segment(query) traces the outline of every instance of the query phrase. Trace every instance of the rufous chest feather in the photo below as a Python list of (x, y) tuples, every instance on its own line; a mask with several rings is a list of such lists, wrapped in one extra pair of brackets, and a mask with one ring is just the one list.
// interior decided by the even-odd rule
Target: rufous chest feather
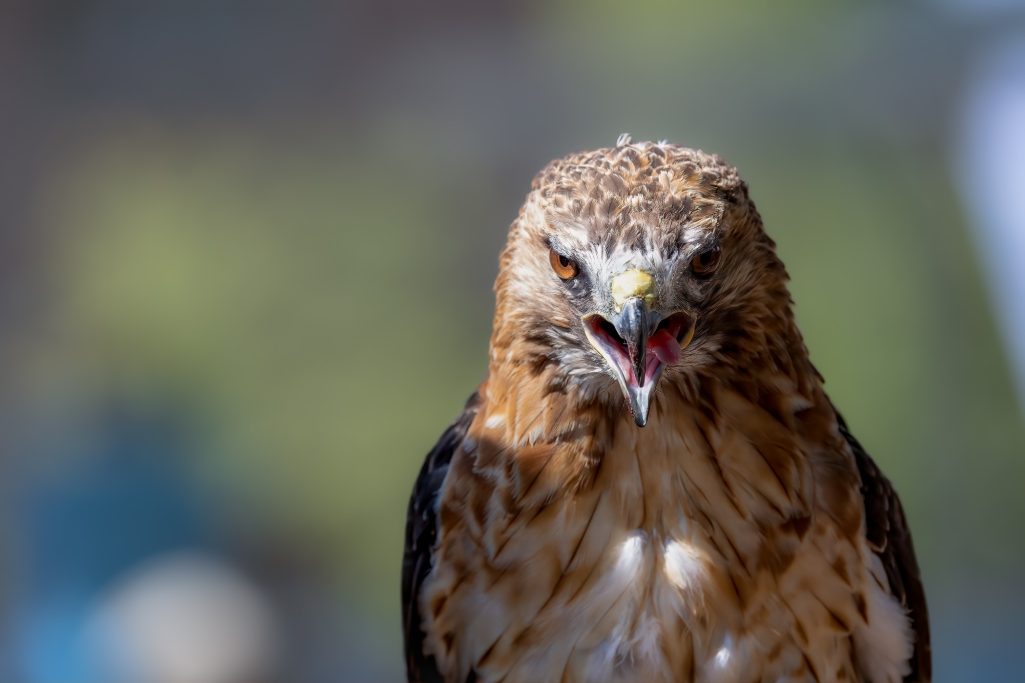
[[(854, 639), (872, 615), (892, 621), (895, 634), (904, 626), (880, 601), (860, 535), (861, 517), (849, 481), (833, 482), (836, 477), (857, 477), (843, 462), (826, 462), (787, 420), (816, 419), (814, 413), (783, 418), (731, 392), (718, 394), (715, 421), (682, 401), (657, 403), (647, 429), (626, 422), (600, 435), (600, 458), (589, 461), (585, 452), (514, 432), (508, 414), (484, 411), (452, 463), (439, 504), (439, 531), (436, 561), (422, 600), (427, 646), (445, 676), (462, 681), (473, 671), (480, 682), (860, 680), (851, 656)], [(568, 475), (583, 463), (592, 469), (585, 477)], [(810, 424), (804, 431), (829, 428)]]

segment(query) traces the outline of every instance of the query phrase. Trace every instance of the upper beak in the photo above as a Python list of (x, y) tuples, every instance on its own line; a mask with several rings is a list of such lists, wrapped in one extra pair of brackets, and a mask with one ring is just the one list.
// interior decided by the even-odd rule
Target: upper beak
[(625, 342), (631, 366), (638, 385), (642, 388), (645, 384), (646, 356), (646, 347), (649, 334), (648, 308), (644, 300), (640, 298), (631, 298), (624, 305), (620, 313), (612, 322), (618, 334)]

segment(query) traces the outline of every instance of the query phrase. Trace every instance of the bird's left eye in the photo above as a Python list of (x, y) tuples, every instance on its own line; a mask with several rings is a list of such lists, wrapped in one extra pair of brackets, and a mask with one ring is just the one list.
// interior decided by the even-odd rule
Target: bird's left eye
[(712, 274), (717, 268), (721, 259), (721, 250), (717, 245), (703, 250), (694, 255), (691, 261), (691, 269), (694, 274), (700, 276), (707, 276)]
[(550, 263), (553, 270), (560, 279), (566, 281), (576, 277), (579, 272), (579, 268), (576, 262), (561, 254), (552, 248), (550, 251)]

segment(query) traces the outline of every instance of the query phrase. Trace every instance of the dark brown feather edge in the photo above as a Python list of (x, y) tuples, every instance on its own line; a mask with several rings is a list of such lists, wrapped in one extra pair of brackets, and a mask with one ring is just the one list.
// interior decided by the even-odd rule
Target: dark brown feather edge
[(926, 683), (932, 680), (931, 647), (926, 600), (910, 533), (901, 503), (891, 484), (849, 430), (843, 417), (837, 411), (837, 416), (840, 432), (852, 448), (860, 475), (865, 512), (865, 529), (868, 545), (882, 562), (890, 585), (890, 590), (908, 612), (915, 639), (910, 671), (904, 681)]
[(454, 452), (461, 445), (476, 414), (480, 401), (479, 395), (475, 392), (467, 402), (462, 414), (444, 433), (426, 457), (413, 489), (408, 508), (402, 574), (402, 617), (407, 678), (410, 683), (444, 683), (435, 661), (424, 653), (424, 634), (419, 606), (421, 588), (433, 565), (433, 556), (437, 535), (437, 499)]

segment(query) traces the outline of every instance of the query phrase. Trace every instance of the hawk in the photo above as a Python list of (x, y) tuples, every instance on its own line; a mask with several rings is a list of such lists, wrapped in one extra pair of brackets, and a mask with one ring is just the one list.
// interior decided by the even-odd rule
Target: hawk
[(905, 517), (896, 494), (827, 397), (795, 322), (785, 269), (737, 170), (716, 156), (663, 142), (633, 144), (626, 135), (614, 146), (553, 161), (536, 176), (500, 258), (488, 376), (425, 460), (410, 501), (402, 579), (403, 620), (409, 681), (446, 683), (843, 681), (886, 683), (931, 680), (930, 646), (925, 597)]

